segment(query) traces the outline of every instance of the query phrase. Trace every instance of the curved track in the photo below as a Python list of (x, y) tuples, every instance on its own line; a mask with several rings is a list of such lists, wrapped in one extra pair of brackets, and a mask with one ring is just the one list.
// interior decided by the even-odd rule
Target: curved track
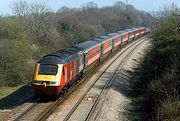
[[(72, 93), (74, 89), (78, 87), (78, 85), (79, 85), (90, 76), (91, 76), (94, 70), (92, 69), (90, 73), (89, 73), (78, 83), (71, 88), (67, 93), (67, 94), (55, 101), (47, 101), (41, 102), (43, 101), (38, 101), (36, 102), (20, 115), (14, 120), (16, 121), (20, 120), (31, 121), (33, 120), (38, 121), (43, 121), (47, 119), (49, 115), (51, 115), (58, 106)], [(83, 95), (69, 113), (64, 120), (67, 120), (71, 118), (71, 117), (88, 93), (92, 88), (98, 80), (99, 79), (102, 77), (103, 73), (107, 72), (106, 71), (119, 57), (129, 49), (131, 48), (138, 43), (140, 43), (133, 49), (137, 48), (138, 48), (139, 45), (145, 41), (140, 42), (144, 37), (139, 40), (134, 42), (128, 47), (120, 54), (116, 57), (104, 71), (96, 81), (91, 85), (89, 87)], [(91, 107), (88, 114), (85, 118), (87, 120), (89, 120), (91, 117), (93, 112), (97, 105), (99, 100), (103, 94), (105, 89), (106, 89), (108, 85), (114, 76), (118, 68), (111, 74), (111, 75), (109, 80), (107, 81), (102, 89), (102, 90), (97, 98), (96, 97), (95, 103)], [(128, 54), (128, 56), (127, 57), (123, 59), (123, 63), (120, 64), (119, 65), (119, 66), (123, 66), (123, 64), (126, 61), (133, 51), (133, 50)]]
[[(90, 120), (93, 115), (95, 109), (98, 104), (99, 101), (105, 92), (106, 89), (112, 80), (116, 73), (119, 68), (122, 68), (125, 63), (132, 54), (140, 46), (146, 41), (142, 40), (139, 42), (134, 43), (131, 47), (127, 49), (131, 49), (121, 61), (118, 65), (117, 62), (117, 60), (123, 53), (118, 56), (104, 71), (90, 87), (89, 85), (89, 87), (83, 95), (74, 106), (65, 118), (64, 121), (71, 120), (69, 121), (80, 120)], [(101, 90), (97, 92), (97, 87), (101, 87), (100, 89)], [(116, 65), (116, 67), (113, 71), (112, 66)], [(126, 49), (124, 52), (127, 51)], [(134, 44), (135, 46), (135, 47), (133, 46)], [(108, 76), (107, 74), (108, 72)], [(90, 97), (92, 98), (89, 98)]]

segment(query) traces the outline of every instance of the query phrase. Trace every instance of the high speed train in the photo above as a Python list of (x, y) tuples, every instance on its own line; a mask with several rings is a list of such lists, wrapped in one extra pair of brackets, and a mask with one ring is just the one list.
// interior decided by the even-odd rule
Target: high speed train
[(100, 36), (72, 46), (73, 47), (63, 49), (50, 54), (44, 56), (36, 63), (34, 77), (32, 83), (32, 85), (35, 90), (36, 95), (53, 95), (57, 96), (62, 93), (63, 93), (70, 87), (71, 83), (73, 83), (80, 79), (83, 75), (84, 73), (88, 73), (88, 68), (96, 64), (93, 64), (99, 62), (107, 55), (112, 54), (115, 50), (124, 46), (130, 42), (136, 40), (149, 32), (149, 29), (145, 27), (141, 27), (139, 28), (128, 29), (121, 31), (120, 31), (113, 33), (108, 34), (104, 36)]

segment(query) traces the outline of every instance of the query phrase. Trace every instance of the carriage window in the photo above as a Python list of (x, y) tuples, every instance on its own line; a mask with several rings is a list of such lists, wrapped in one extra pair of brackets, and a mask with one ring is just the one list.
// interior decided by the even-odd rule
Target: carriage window
[(58, 70), (58, 66), (56, 65), (47, 65), (44, 64), (40, 65), (40, 67), (38, 73), (39, 74), (52, 75), (56, 75)]

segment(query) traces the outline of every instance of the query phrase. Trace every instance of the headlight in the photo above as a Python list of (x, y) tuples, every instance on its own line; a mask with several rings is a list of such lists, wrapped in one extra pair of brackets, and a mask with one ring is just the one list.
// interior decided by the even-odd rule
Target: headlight
[(35, 80), (34, 79), (33, 84), (44, 84), (42, 83), (51, 84), (55, 84), (53, 85), (57, 84), (60, 84), (60, 82), (56, 81), (43, 81)]
[(59, 84), (59, 82), (58, 81), (52, 82), (51, 80), (50, 84)]
[(34, 79), (33, 84), (42, 84), (42, 81), (39, 81), (35, 80)]

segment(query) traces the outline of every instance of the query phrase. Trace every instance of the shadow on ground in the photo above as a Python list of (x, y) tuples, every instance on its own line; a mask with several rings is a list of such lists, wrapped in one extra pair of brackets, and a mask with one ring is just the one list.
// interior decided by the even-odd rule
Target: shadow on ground
[(24, 102), (28, 101), (29, 102), (32, 100), (28, 100), (33, 97), (34, 97), (34, 91), (30, 85), (26, 85), (24, 86), (23, 86), (16, 91), (1, 99), (0, 102), (0, 110), (11, 110), (15, 108)]

